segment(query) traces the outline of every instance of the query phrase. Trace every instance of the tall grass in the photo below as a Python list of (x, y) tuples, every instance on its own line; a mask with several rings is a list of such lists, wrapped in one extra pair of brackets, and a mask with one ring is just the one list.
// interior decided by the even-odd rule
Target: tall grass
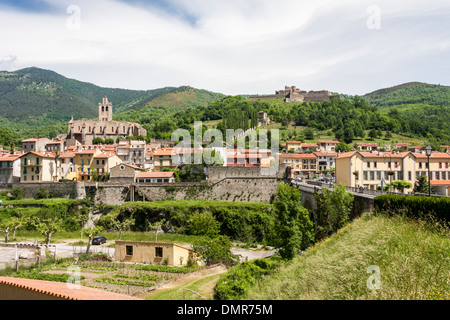
[[(261, 281), (249, 290), (248, 299), (273, 300), (315, 299), (326, 300), (336, 299), (340, 300), (375, 299), (391, 300), (428, 299), (450, 299), (450, 231), (442, 227), (421, 221), (407, 219), (403, 217), (390, 217), (380, 215), (376, 216), (362, 216), (336, 234), (313, 247), (274, 274)], [(366, 284), (373, 273), (367, 273), (370, 266), (379, 266), (381, 289), (371, 291)]]

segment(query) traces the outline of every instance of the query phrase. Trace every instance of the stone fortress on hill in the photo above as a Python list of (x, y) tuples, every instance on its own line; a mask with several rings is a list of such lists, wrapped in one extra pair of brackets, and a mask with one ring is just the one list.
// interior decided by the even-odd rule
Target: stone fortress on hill
[(105, 96), (99, 104), (99, 116), (98, 120), (72, 120), (70, 121), (68, 127), (68, 136), (65, 138), (67, 147), (78, 144), (85, 145), (92, 145), (93, 138), (112, 139), (115, 141), (118, 137), (147, 136), (147, 131), (140, 124), (131, 122), (117, 121), (112, 121), (113, 108), (112, 103), (107, 100), (109, 99)]
[(274, 95), (250, 96), (248, 100), (258, 100), (275, 99), (279, 99), (284, 98), (284, 102), (316, 102), (329, 101), (333, 97), (339, 98), (339, 97), (326, 90), (316, 91), (303, 91), (299, 89), (294, 86), (285, 86), (285, 89), (276, 91)]

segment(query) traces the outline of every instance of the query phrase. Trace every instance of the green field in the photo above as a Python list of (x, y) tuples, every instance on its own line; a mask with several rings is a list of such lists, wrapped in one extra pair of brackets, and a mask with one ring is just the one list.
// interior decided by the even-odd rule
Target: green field
[[(296, 258), (290, 263), (282, 267), (274, 274), (261, 281), (248, 292), (248, 299), (265, 300), (361, 300), (380, 299), (384, 300), (435, 299), (450, 299), (450, 231), (434, 225), (432, 226), (424, 222), (408, 220), (398, 217), (374, 216), (370, 215), (359, 218), (333, 236), (311, 248), (304, 254)], [(367, 283), (372, 274), (367, 272), (371, 265), (380, 268), (380, 290), (369, 290)]]

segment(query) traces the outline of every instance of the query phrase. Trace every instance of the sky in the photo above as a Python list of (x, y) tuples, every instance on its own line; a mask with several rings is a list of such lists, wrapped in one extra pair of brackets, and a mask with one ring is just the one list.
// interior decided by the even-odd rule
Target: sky
[(0, 0), (0, 70), (13, 71), (32, 66), (52, 70), (67, 77), (105, 87), (144, 90), (185, 85), (231, 95), (246, 94), (272, 94), (285, 86), (296, 86), (303, 90), (325, 90), (353, 95), (362, 95), (379, 89), (414, 81), (445, 85), (450, 85), (450, 0), (395, 0), (314, 0), (148, 0)]

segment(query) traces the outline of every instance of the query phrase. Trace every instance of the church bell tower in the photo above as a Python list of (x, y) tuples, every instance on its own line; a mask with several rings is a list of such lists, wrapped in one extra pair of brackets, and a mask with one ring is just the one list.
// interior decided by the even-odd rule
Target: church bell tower
[(112, 103), (107, 100), (109, 99), (105, 96), (103, 98), (101, 103), (99, 103), (99, 121), (112, 121), (112, 111), (113, 113), (112, 107)]

